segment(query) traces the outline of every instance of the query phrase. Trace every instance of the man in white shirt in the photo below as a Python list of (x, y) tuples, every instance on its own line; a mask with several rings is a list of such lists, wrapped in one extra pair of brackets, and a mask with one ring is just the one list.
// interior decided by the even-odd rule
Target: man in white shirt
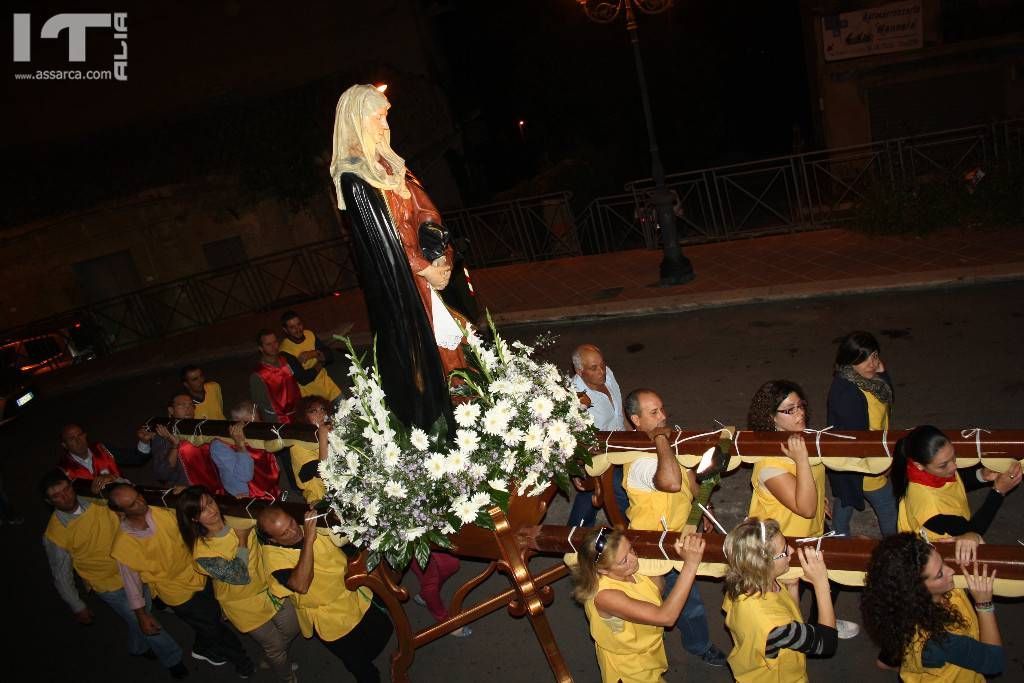
[[(602, 431), (620, 431), (626, 429), (621, 392), (613, 372), (606, 364), (599, 348), (591, 344), (584, 344), (577, 347), (572, 354), (572, 360), (575, 371), (572, 382), (582, 404), (586, 406), (597, 428)], [(578, 489), (567, 523), (571, 526), (593, 526), (596, 521), (597, 509), (593, 506), (591, 492)], [(628, 505), (628, 500), (622, 486), (622, 468), (616, 465), (613, 474), (615, 496), (621, 510), (625, 515)]]

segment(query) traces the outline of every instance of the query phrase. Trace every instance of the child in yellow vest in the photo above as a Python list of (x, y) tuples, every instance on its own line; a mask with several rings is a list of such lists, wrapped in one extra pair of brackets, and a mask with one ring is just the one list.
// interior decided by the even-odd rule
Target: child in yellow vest
[(227, 525), (217, 503), (203, 486), (193, 486), (182, 491), (176, 505), (179, 529), (200, 573), (210, 577), (216, 597), (224, 613), (239, 632), (249, 634), (262, 648), (268, 664), (280, 681), (295, 683), (297, 666), (288, 660), (288, 647), (300, 631), (294, 607), (290, 601), (278, 599), (271, 594), (258, 543), (250, 534), (252, 527), (233, 529)]
[(983, 683), (986, 676), (999, 675), (1005, 668), (1006, 660), (992, 601), (995, 570), (990, 574), (986, 566), (964, 574), (974, 605), (969, 600), (965, 591), (954, 587), (952, 567), (946, 564), (933, 546), (915, 533), (902, 533), (882, 540), (873, 552), (867, 570), (861, 607), (867, 632), (882, 649), (878, 665), (883, 668), (900, 668), (900, 678), (906, 683)]
[[(962, 479), (957, 472), (955, 452), (947, 437), (934, 426), (924, 425), (915, 428), (896, 443), (891, 474), (894, 494), (899, 502), (898, 527), (900, 532), (925, 533), (929, 541), (955, 539), (959, 564), (966, 565), (975, 562), (977, 548), (1003, 501), (1005, 495), (1021, 483), (1021, 466), (1017, 461), (1003, 474), (979, 466)], [(972, 516), (965, 492), (989, 485), (991, 490), (980, 508)]]
[(651, 578), (638, 573), (639, 563), (630, 543), (620, 532), (602, 528), (586, 534), (578, 554), (578, 562), (573, 574), (575, 598), (584, 605), (595, 645), (603, 683), (649, 683), (664, 681), (662, 675), (668, 667), (664, 643), (664, 629), (675, 623), (686, 601), (705, 547), (705, 541), (698, 535), (680, 536), (673, 546), (685, 563), (675, 584), (662, 603), (660, 577)]
[(728, 659), (735, 680), (741, 683), (783, 683), (807, 681), (806, 654), (826, 657), (834, 655), (838, 641), (826, 567), (821, 552), (810, 546), (800, 548), (797, 554), (803, 571), (803, 579), (814, 587), (819, 606), (818, 623), (805, 623), (799, 611), (798, 580), (783, 585), (778, 579), (790, 569), (790, 557), (794, 552), (782, 534), (776, 521), (753, 518), (742, 522), (728, 534), (723, 545), (729, 566), (725, 579), (725, 622), (735, 643)]

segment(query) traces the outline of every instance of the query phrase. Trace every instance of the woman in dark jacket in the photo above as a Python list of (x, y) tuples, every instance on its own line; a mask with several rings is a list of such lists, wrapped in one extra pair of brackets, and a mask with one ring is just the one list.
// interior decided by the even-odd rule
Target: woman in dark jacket
[[(880, 350), (877, 340), (868, 332), (856, 331), (848, 334), (840, 341), (835, 361), (835, 370), (827, 401), (827, 423), (838, 430), (881, 430), (889, 428), (893, 395), (892, 382), (880, 357)], [(850, 524), (854, 510), (863, 510), (865, 499), (871, 504), (877, 516), (880, 532), (885, 537), (897, 532), (897, 508), (891, 484), (885, 474), (873, 476), (850, 472), (837, 472), (829, 470), (828, 475), (832, 493), (835, 497), (832, 519), (833, 528), (839, 533), (850, 535)]]

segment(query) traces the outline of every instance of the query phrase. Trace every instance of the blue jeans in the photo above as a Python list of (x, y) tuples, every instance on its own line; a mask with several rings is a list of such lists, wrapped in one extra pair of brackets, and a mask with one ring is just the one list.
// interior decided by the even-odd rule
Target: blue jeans
[[(876, 513), (880, 531), (883, 537), (897, 534), (898, 507), (892, 489), (891, 481), (887, 481), (883, 487), (874, 491), (864, 491), (864, 496)], [(849, 536), (851, 532), (850, 524), (854, 513), (855, 508), (844, 506), (837, 497), (833, 506), (832, 527), (836, 532)]]
[[(593, 527), (596, 522), (597, 509), (592, 505), (592, 493), (588, 491), (578, 491), (575, 496), (567, 522), (567, 526), (576, 526)], [(613, 472), (613, 490), (615, 498), (620, 510), (626, 515), (629, 504), (627, 495), (623, 487), (623, 467), (615, 465)]]
[[(157, 635), (145, 635), (140, 628), (136, 614), (129, 606), (125, 589), (120, 590), (95, 594), (105, 603), (127, 624), (129, 633), (129, 653), (133, 655), (141, 655), (151, 649), (162, 666), (169, 668), (181, 662), (182, 656), (182, 650), (173, 638), (162, 628)], [(144, 588), (144, 595), (146, 599), (146, 611), (151, 613), (151, 602), (148, 588)]]
[[(681, 635), (683, 647), (692, 654), (699, 656), (704, 655), (711, 647), (709, 631), (705, 609), (695, 581), (690, 590), (689, 595), (676, 623)], [(679, 574), (675, 569), (665, 576), (663, 596), (668, 595), (674, 586)]]

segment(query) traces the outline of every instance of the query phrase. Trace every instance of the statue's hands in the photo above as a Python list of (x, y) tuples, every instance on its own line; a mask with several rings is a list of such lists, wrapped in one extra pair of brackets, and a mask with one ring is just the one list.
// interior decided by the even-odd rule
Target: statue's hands
[(449, 282), (451, 276), (452, 268), (445, 257), (443, 255), (417, 274), (425, 278), (432, 288), (439, 291), (445, 289)]

